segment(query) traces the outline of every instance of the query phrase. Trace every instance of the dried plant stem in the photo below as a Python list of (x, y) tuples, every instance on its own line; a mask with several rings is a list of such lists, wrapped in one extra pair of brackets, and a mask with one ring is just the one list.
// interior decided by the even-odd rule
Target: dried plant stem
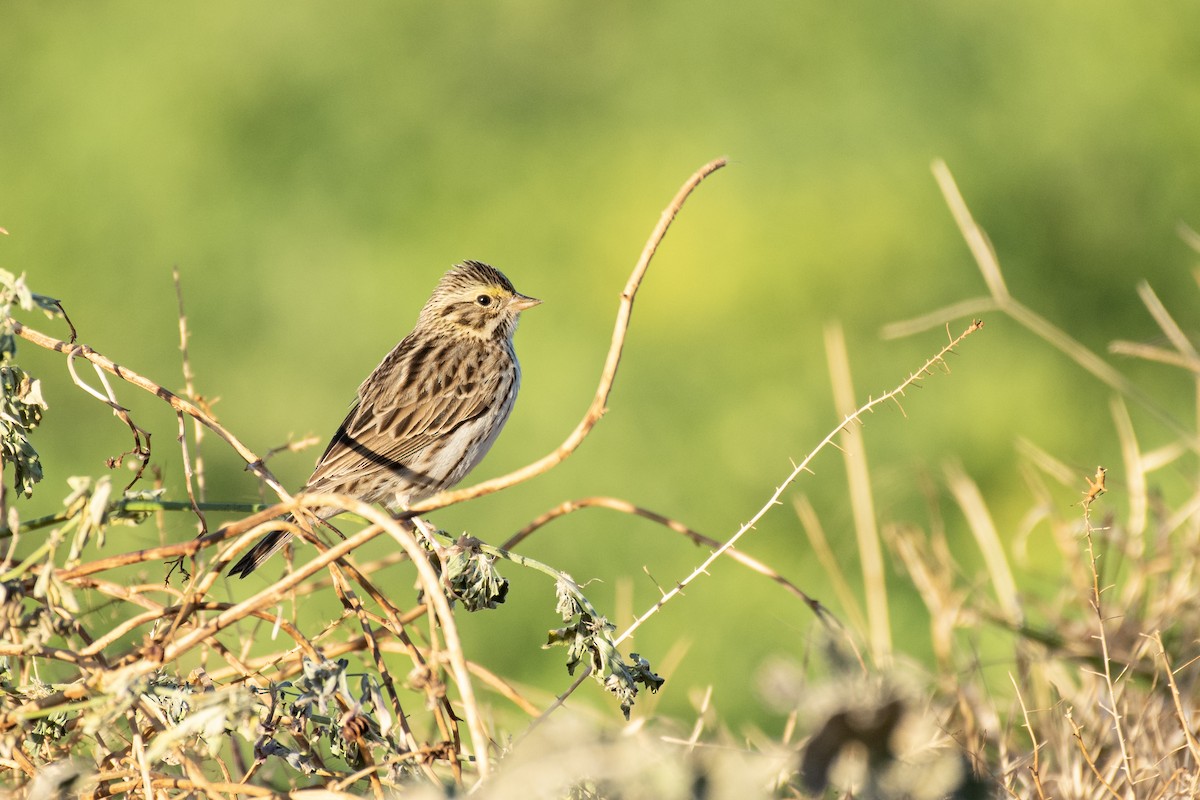
[(188, 651), (203, 643), (210, 637), (249, 615), (279, 602), (280, 597), (291, 587), (379, 534), (379, 528), (373, 525), (339, 543), (269, 587), (247, 599), (230, 607), (202, 626), (183, 634), (166, 645), (163, 657), (164, 662), (174, 661)]
[(1041, 745), (1038, 741), (1035, 730), (1031, 723), (1029, 713), (1019, 686), (1013, 675), (1009, 672), (1009, 678), (1012, 683), (1021, 708), (1025, 727), (1029, 734), (1032, 745), (1032, 762), (1030, 766), (1030, 771), (1039, 800), (1047, 800), (1041, 782), (1040, 757)]
[(1183, 706), (1179, 689), (1175, 677), (1175, 672), (1169, 660), (1162, 640), (1161, 631), (1155, 631), (1151, 638), (1158, 647), (1158, 656), (1162, 660), (1164, 673), (1167, 680), (1175, 710), (1188, 748), (1194, 761), (1193, 770), (1200, 768), (1200, 743), (1192, 730), (1192, 723)]
[(1097, 558), (1094, 549), (1094, 530), (1091, 523), (1090, 512), (1091, 502), (1086, 500), (1083, 504), (1088, 560), (1093, 580), (1091, 602), (1097, 618), (1097, 639), (1101, 647), (1101, 659), (1104, 681), (1108, 694), (1109, 704), (1106, 710), (1111, 715), (1122, 758), (1122, 763), (1128, 783), (1131, 787), (1136, 785), (1136, 777), (1127, 745), (1123, 723), (1112, 671), (1112, 665), (1101, 600), (1102, 591)]
[[(111, 501), (106, 512), (109, 516), (116, 514), (143, 514), (162, 511), (184, 511), (194, 509), (191, 502), (144, 499), (129, 499), (122, 497)], [(198, 507), (203, 511), (219, 511), (251, 514), (274, 507), (263, 503), (244, 503), (200, 502)], [(28, 520), (21, 523), (19, 532), (25, 532), (57, 525), (70, 519), (81, 511), (73, 512), (61, 511), (56, 513)], [(13, 532), (6, 527), (0, 527), (0, 540), (12, 536)]]
[[(180, 612), (185, 606), (170, 606), (151, 610), (125, 620), (103, 636), (97, 638), (88, 645), (77, 652), (80, 657), (89, 657), (98, 655), (114, 642), (136, 629)], [(262, 609), (251, 611), (247, 616), (254, 616), (270, 623), (295, 641), (300, 649), (309, 657), (315, 659), (320, 657), (316, 649), (300, 630), (285, 620)], [(192, 607), (192, 611), (226, 611), (233, 607), (233, 604), (217, 602), (196, 603)]]
[[(183, 466), (185, 485), (191, 509), (198, 519), (199, 534), (202, 535), (208, 531), (207, 521), (199, 504), (197, 493), (193, 485), (195, 481), (192, 459), (188, 446), (186, 426), (184, 414), (177, 412), (178, 429), (177, 440), (180, 446)], [(199, 464), (199, 459), (197, 454), (197, 467)], [(193, 423), (199, 427), (198, 423)]]
[(205, 536), (174, 544), (161, 546), (115, 555), (56, 571), (56, 576), (61, 580), (74, 580), (120, 566), (151, 561), (193, 556), (203, 549), (228, 539), (251, 532), (243, 544), (249, 546), (251, 538), (264, 530), (257, 527), (268, 523), (277, 525), (274, 519), (299, 507), (295, 500), (271, 506)]
[[(204, 463), (200, 449), (203, 438), (204, 426), (193, 418), (193, 435), (195, 447), (194, 459), (189, 452), (184, 415), (178, 411), (179, 431), (178, 439), (182, 453), (186, 491), (199, 522), (199, 533), (207, 533), (207, 522), (198, 504), (205, 497), (205, 482)], [(189, 355), (189, 332), (184, 305), (180, 272), (177, 265), (173, 267), (172, 274), (177, 300), (180, 354), (185, 396), (194, 402), (199, 402), (195, 389), (194, 378)]]
[[(402, 527), (399, 521), (370, 505), (346, 496), (313, 494), (301, 496), (300, 501), (310, 507), (336, 506), (365, 518), (370, 523), (367, 529), (348, 538), (301, 566), (278, 582), (249, 600), (244, 604), (262, 603), (264, 597), (272, 603), (287, 589), (381, 533), (387, 533), (406, 551), (417, 569), (426, 598), (436, 612), (437, 622), (447, 650), (441, 657), (447, 661), (454, 676), (473, 742), (476, 765), (481, 778), (490, 772), (489, 742), (473, 691), (471, 678), (459, 637), (453, 613), (442, 587), (441, 580), (413, 535)], [(219, 616), (208, 625), (215, 630), (198, 629), (190, 635), (201, 640), (220, 629), (221, 620)], [(168, 648), (167, 657), (178, 656)], [(233, 556), (231, 552), (222, 555), (223, 560)], [(179, 650), (183, 650), (186, 642), (179, 642)]]
[(1139, 560), (1146, 551), (1145, 533), (1147, 529), (1150, 501), (1150, 490), (1145, 459), (1142, 454), (1128, 407), (1118, 394), (1110, 399), (1110, 412), (1114, 422), (1114, 428), (1120, 443), (1124, 468), (1125, 494), (1129, 502), (1128, 532), (1126, 537), (1128, 544), (1128, 557)]
[(130, 715), (130, 727), (133, 731), (132, 752), (133, 760), (139, 767), (141, 774), (141, 783), (144, 794), (146, 800), (155, 800), (148, 762), (145, 757), (144, 741), (131, 710)]
[(1071, 727), (1074, 738), (1084, 760), (1096, 778), (1112, 797), (1118, 800), (1127, 800), (1116, 791), (1108, 780), (1101, 774), (1093, 756), (1092, 756), (1083, 740), (1081, 727), (1074, 720), (1072, 712), (1069, 708), (1065, 716)]
[(1184, 356), (1172, 350), (1145, 343), (1117, 340), (1110, 343), (1108, 350), (1111, 354), (1130, 356), (1187, 370), (1191, 372), (1200, 374), (1200, 359), (1195, 359)]
[(102, 370), (96, 364), (92, 365), (105, 391), (102, 393), (92, 387), (81, 378), (75, 368), (76, 353), (72, 352), (67, 354), (67, 367), (73, 381), (78, 387), (110, 407), (114, 413), (130, 430), (134, 438), (134, 447), (129, 451), (109, 460), (109, 467), (120, 466), (125, 455), (132, 455), (139, 459), (141, 464), (129, 485), (131, 487), (141, 476), (151, 456), (150, 433), (135, 423), (128, 410), (117, 401), (115, 393)]
[[(340, 495), (315, 494), (298, 496), (296, 504), (311, 507), (340, 507), (368, 520), (368, 527), (331, 547), (257, 594), (239, 603), (228, 605), (208, 622), (178, 635), (165, 643), (156, 658), (143, 658), (121, 671), (124, 678), (131, 679), (149, 674), (161, 668), (162, 664), (173, 662), (191, 650), (210, 641), (214, 635), (248, 616), (276, 604), (294, 586), (382, 533), (387, 533), (399, 543), (416, 565), (426, 596), (432, 603), (437, 615), (439, 630), (447, 645), (443, 656), (455, 677), (466, 719), (471, 730), (475, 760), (481, 776), (487, 774), (490, 768), (487, 737), (472, 689), (470, 673), (458, 638), (455, 621), (438, 576), (414, 538), (401, 527), (400, 523), (383, 512), (352, 498)], [(237, 545), (221, 555), (219, 563), (226, 562), (265, 529), (251, 528)], [(194, 541), (211, 543), (229, 532), (223, 531)], [(208, 588), (202, 583), (196, 594), (200, 597)], [(80, 575), (59, 574), (62, 579), (69, 580)], [(193, 599), (189, 612), (199, 607)], [(267, 520), (267, 525), (279, 525), (278, 521)], [(285, 509), (275, 508), (275, 516)], [(215, 577), (215, 570), (208, 575)]]
[(933, 161), (932, 170), (945, 199), (987, 285), (989, 296), (961, 302), (915, 319), (887, 325), (883, 330), (884, 338), (896, 338), (910, 335), (989, 308), (1002, 312), (1062, 352), (1106, 385), (1141, 405), (1195, 452), (1200, 452), (1200, 437), (1186, 427), (1144, 390), (1071, 336), (1014, 298), (1009, 292), (1004, 280), (996, 253), (983, 229), (976, 223), (947, 165), (941, 159)]
[[(882, 667), (890, 662), (892, 647), (884, 561), (872, 495), (865, 446), (861, 430), (854, 426), (844, 426), (840, 432), (838, 449), (843, 453), (862, 571), (867, 613), (869, 641), (874, 662)], [(855, 397), (843, 329), (832, 323), (825, 327), (825, 342), (836, 412), (846, 418), (854, 411)]]
[(948, 485), (965, 517), (991, 575), (991, 583), (1005, 619), (1009, 625), (1020, 626), (1024, 616), (1014, 577), (997, 529), (977, 484), (968, 476), (960, 465), (952, 463), (946, 465), (945, 469)]
[(820, 564), (833, 586), (834, 592), (854, 629), (863, 630), (867, 627), (863, 611), (851, 588), (844, 571), (838, 563), (829, 542), (816, 510), (806, 495), (800, 494), (793, 499), (793, 506), (810, 545)]
[[(196, 780), (151, 773), (147, 773), (148, 784), (144, 784), (141, 778), (123, 780), (103, 786), (103, 793), (95, 796), (102, 797), (118, 796), (144, 785), (153, 790), (165, 791), (171, 789), (180, 790), (190, 794), (204, 791), (214, 793), (244, 795), (252, 797), (278, 797), (273, 790), (244, 783), (226, 782), (206, 782), (202, 784)], [(311, 800), (361, 800), (360, 796), (338, 791), (313, 789), (293, 792), (288, 796), (298, 798), (311, 798)]]

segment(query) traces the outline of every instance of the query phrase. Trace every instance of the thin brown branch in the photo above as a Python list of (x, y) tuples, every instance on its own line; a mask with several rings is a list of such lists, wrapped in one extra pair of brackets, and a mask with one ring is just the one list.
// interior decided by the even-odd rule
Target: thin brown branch
[(80, 377), (75, 368), (76, 354), (72, 352), (67, 355), (67, 369), (74, 383), (83, 390), (111, 408), (116, 416), (129, 428), (134, 440), (132, 449), (108, 460), (108, 466), (114, 469), (121, 466), (126, 455), (132, 455), (141, 462), (131, 482), (126, 487), (126, 491), (138, 482), (149, 462), (151, 455), (151, 434), (134, 422), (129, 411), (117, 401), (115, 393), (104, 374), (94, 363), (93, 366), (105, 390), (103, 393), (95, 389)]
[[(394, 722), (404, 733), (407, 746), (411, 749), (421, 745), (408, 725), (408, 716), (404, 711), (391, 674), (384, 664), (378, 635), (372, 626), (370, 619), (357, 595), (350, 589), (342, 572), (335, 567), (330, 571), (338, 588), (338, 594), (343, 603), (359, 622), (363, 640), (367, 651), (370, 655), (391, 703)], [(385, 625), (380, 631), (389, 632)], [(429, 777), (435, 777), (430, 770)]]
[[(193, 466), (193, 460), (189, 451), (184, 413), (177, 412), (178, 431), (177, 440), (180, 445), (186, 491), (194, 513), (198, 519), (199, 535), (204, 535), (208, 530), (207, 520), (199, 504), (199, 500), (194, 483), (203, 486), (202, 473), (197, 472), (201, 465), (198, 452), (195, 461), (195, 470)], [(193, 420), (193, 424), (200, 430), (201, 426)]]
[(1167, 680), (1175, 711), (1188, 748), (1195, 763), (1200, 765), (1200, 744), (1192, 729), (1192, 722), (1189, 718), (1189, 712), (1185, 710), (1179, 687), (1175, 678), (1175, 671), (1171, 664), (1162, 639), (1161, 631), (1156, 631), (1149, 637), (1157, 646), (1156, 654), (1162, 661), (1164, 673)]
[(1067, 709), (1066, 718), (1072, 729), (1072, 733), (1084, 761), (1099, 782), (1115, 800), (1123, 800), (1122, 796), (1113, 787), (1100, 771), (1093, 756), (1089, 751), (1083, 739), (1081, 727), (1074, 720), (1071, 709)]
[(160, 398), (177, 411), (188, 415), (208, 428), (232, 447), (254, 473), (276, 492), (282, 500), (291, 500), (290, 495), (270, 472), (259, 457), (231, 433), (195, 404), (179, 396), (157, 383), (127, 368), (123, 367), (86, 345), (73, 344), (50, 336), (28, 327), (13, 318), (8, 321), (16, 335), (40, 347), (67, 355), (69, 359), (82, 358), (109, 373)]
[(270, 522), (291, 510), (297, 508), (297, 502), (289, 502), (274, 505), (252, 515), (225, 526), (210, 534), (183, 542), (124, 553), (56, 571), (56, 576), (61, 580), (70, 581), (120, 566), (131, 564), (193, 556), (205, 548), (223, 541), (243, 534), (259, 525)]
[(264, 460), (269, 460), (280, 453), (287, 452), (299, 452), (310, 447), (316, 446), (322, 443), (321, 437), (313, 436), (308, 436), (299, 440), (286, 442), (285, 444), (269, 448), (264, 455)]
[(1042, 746), (1038, 741), (1035, 730), (1031, 723), (1028, 709), (1016, 679), (1010, 673), (1009, 678), (1013, 685), (1023, 716), (1023, 727), (1028, 731), (1032, 745), (1032, 763), (1030, 767), (1030, 772), (1039, 800), (1046, 800), (1041, 780), (1040, 753)]
[[(512, 550), (536, 531), (553, 521), (576, 511), (589, 508), (602, 508), (646, 519), (685, 536), (696, 545), (715, 548), (720, 546), (720, 541), (707, 536), (673, 519), (615, 497), (593, 496), (566, 501), (538, 516), (500, 546), (504, 550)], [(725, 555), (750, 569), (779, 584), (812, 608), (820, 616), (824, 617), (828, 615), (820, 601), (809, 595), (783, 576), (762, 562), (736, 549), (729, 549)]]
[[(182, 453), (186, 490), (195, 514), (198, 518), (200, 535), (207, 532), (207, 521), (199, 505), (205, 497), (205, 482), (204, 463), (201, 451), (204, 428), (199, 422), (193, 418), (193, 435), (195, 447), (194, 458), (189, 452), (182, 412), (177, 412), (179, 419), (179, 441)], [(184, 303), (180, 272), (177, 264), (172, 271), (177, 302), (180, 352), (185, 395), (192, 401), (200, 402), (195, 390), (194, 374), (191, 365), (188, 343), (190, 337)]]
[[(106, 634), (78, 652), (81, 657), (93, 656), (100, 653), (112, 643), (136, 628), (178, 613), (183, 606), (173, 606), (147, 612), (125, 620)], [(247, 614), (264, 620), (277, 628), (295, 641), (303, 652), (311, 658), (320, 658), (317, 650), (301, 631), (282, 618), (261, 609), (255, 609)], [(232, 603), (214, 602), (194, 603), (194, 611), (225, 611), (233, 607)]]

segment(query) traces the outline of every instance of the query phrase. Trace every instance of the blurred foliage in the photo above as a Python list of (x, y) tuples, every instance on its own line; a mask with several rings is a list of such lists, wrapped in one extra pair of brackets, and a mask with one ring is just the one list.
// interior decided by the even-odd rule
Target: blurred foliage
[[(362, 378), (407, 330), (442, 270), (463, 257), (501, 266), (521, 290), (545, 300), (517, 334), (525, 385), (506, 433), (476, 476), (500, 474), (557, 446), (581, 414), (594, 387), (623, 280), (664, 203), (689, 171), (717, 154), (734, 160), (692, 199), (658, 255), (640, 299), (609, 413), (578, 455), (538, 482), (438, 515), (438, 525), (495, 543), (562, 499), (594, 494), (623, 496), (721, 539), (752, 514), (797, 459), (836, 423), (820, 339), (826, 320), (845, 324), (859, 393), (884, 392), (943, 342), (941, 333), (882, 343), (879, 327), (982, 292), (982, 285), (927, 169), (932, 157), (944, 157), (997, 250), (1014, 294), (1098, 352), (1112, 339), (1159, 335), (1132, 288), (1148, 278), (1187, 330), (1197, 327), (1193, 254), (1175, 235), (1200, 209), (1200, 8), (1193, 4), (891, 3), (611, 4), (600, 7), (532, 1), (466, 9), (385, 4), (236, 4), (161, 5), (125, 3), (7, 6), (0, 32), (0, 227), (0, 266), (61, 298), (85, 342), (170, 387), (182, 386), (171, 266), (181, 267), (196, 382), (224, 423), (261, 453), (294, 437), (330, 435)], [(977, 561), (939, 481), (945, 459), (959, 457), (986, 496), (1006, 540), (1029, 502), (1014, 465), (1013, 442), (1022, 435), (1089, 475), (1097, 463), (1119, 463), (1106, 394), (1074, 366), (1004, 319), (988, 319), (989, 329), (900, 413), (876, 413), (866, 430), (880, 516), (922, 524), (943, 517), (951, 545)], [(812, 617), (772, 586), (726, 563), (642, 633), (641, 652), (680, 653), (669, 687), (720, 685), (716, 701), (729, 720), (779, 727), (744, 676), (771, 653), (800, 651)], [(652, 524), (595, 511), (569, 516), (527, 542), (526, 551), (606, 590), (631, 618), (704, 555)], [(58, 355), (25, 351), (23, 365), (39, 378), (57, 436), (38, 443), (48, 490), (16, 506), (25, 519), (54, 509), (70, 475), (103, 473), (105, 460), (127, 448), (127, 430), (70, 383)], [(469, 646), (503, 674), (544, 686), (561, 685), (561, 662), (529, 658), (545, 628), (529, 622), (538, 585), (518, 577), (502, 611), (463, 622)], [(773, 512), (743, 546), (841, 611), (789, 508)], [(811, 496), (848, 575), (857, 570), (842, 467), (830, 451), (797, 488)], [(238, 460), (210, 439), (202, 443), (210, 500), (255, 501), (260, 491)], [(155, 463), (180, 487), (175, 420), (154, 398), (120, 395), (156, 438)], [(1127, 363), (1130, 374), (1180, 416), (1194, 413), (1186, 377)], [(129, 534), (129, 548), (191, 536), (190, 522), (178, 514)], [(292, 487), (305, 480), (317, 452), (279, 455), (271, 466)], [(913, 594), (897, 583), (895, 624), (919, 613)], [(667, 690), (655, 700), (674, 713), (688, 710), (686, 692)], [(311, 603), (315, 629), (341, 611), (327, 598)], [(1185, 492), (1190, 477), (1178, 470), (1160, 477), (1163, 492)], [(1031, 570), (1054, 582), (1056, 564), (1037, 552)], [(904, 642), (920, 658), (930, 645), (914, 636)], [(1159, 428), (1138, 418), (1152, 447)]]

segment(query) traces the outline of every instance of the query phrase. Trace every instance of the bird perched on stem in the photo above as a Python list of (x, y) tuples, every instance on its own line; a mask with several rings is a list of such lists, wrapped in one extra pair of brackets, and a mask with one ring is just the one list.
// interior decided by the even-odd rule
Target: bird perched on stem
[[(360, 387), (350, 412), (323, 452), (303, 492), (347, 494), (368, 503), (381, 502), (396, 511), (458, 483), (485, 456), (510, 415), (519, 387), (521, 374), (512, 341), (520, 313), (542, 301), (518, 293), (506, 276), (490, 265), (468, 260), (446, 272), (420, 313), (415, 327), (383, 360)], [(263, 537), (229, 571), (245, 578), (285, 543), (290, 534), (278, 530)], [(341, 508), (315, 508), (314, 514), (323, 521), (341, 512)]]

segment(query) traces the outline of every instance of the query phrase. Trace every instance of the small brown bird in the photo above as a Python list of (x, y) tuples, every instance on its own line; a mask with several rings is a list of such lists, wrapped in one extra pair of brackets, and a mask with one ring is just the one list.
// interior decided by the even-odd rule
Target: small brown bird
[[(481, 262), (466, 261), (447, 272), (420, 313), (416, 326), (383, 360), (360, 387), (352, 408), (325, 450), (303, 490), (312, 493), (341, 493), (398, 510), (458, 483), (485, 456), (510, 415), (519, 387), (521, 374), (512, 341), (521, 312), (542, 302), (517, 292), (510, 281), (497, 269)], [(245, 578), (285, 543), (291, 534), (278, 531), (265, 535), (229, 571)], [(329, 519), (342, 511), (337, 508), (315, 509), (318, 519)]]

